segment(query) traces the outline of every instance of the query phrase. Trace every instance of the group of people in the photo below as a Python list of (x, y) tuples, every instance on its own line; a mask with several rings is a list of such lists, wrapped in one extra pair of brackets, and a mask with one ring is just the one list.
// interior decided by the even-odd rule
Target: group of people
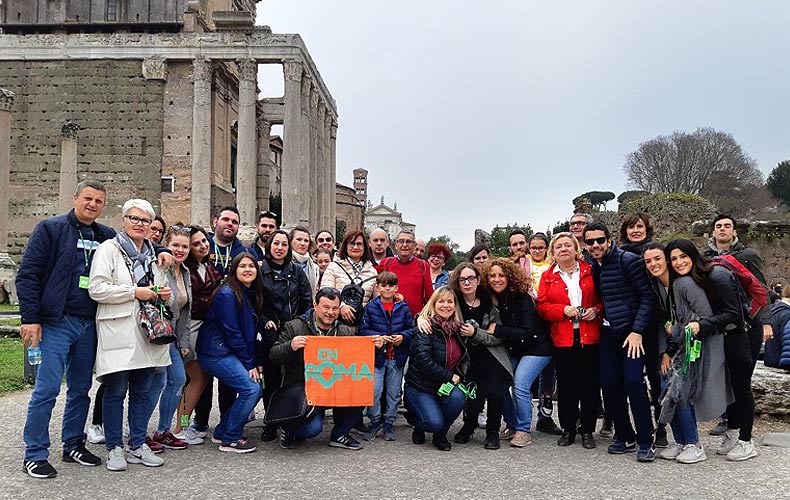
[[(373, 406), (334, 408), (329, 446), (354, 450), (363, 448), (351, 432), (357, 428), (365, 440), (396, 440), (395, 424), (402, 401), (415, 445), (424, 443), (428, 432), (436, 449), (450, 450), (449, 430), (463, 411), (463, 424), (451, 440), (469, 444), (484, 412), (486, 449), (499, 449), (503, 439), (519, 449), (530, 444), (533, 429), (556, 434), (561, 447), (580, 441), (585, 450), (595, 448), (596, 419), (605, 416), (600, 436), (613, 437), (608, 453), (636, 452), (637, 461), (648, 462), (658, 457), (692, 464), (707, 459), (697, 433), (697, 421), (721, 417), (726, 426), (717, 452), (736, 462), (757, 456), (751, 437), (754, 408), (750, 381), (762, 340), (772, 335), (770, 307), (745, 315), (739, 273), (721, 262), (720, 254), (731, 254), (764, 284), (759, 256), (738, 241), (733, 216), (717, 216), (709, 246), (701, 252), (688, 240), (654, 243), (648, 214), (626, 215), (616, 245), (608, 228), (585, 213), (572, 216), (569, 232), (528, 235), (518, 229), (510, 235), (510, 256), (495, 257), (483, 243), (471, 249), (466, 262), (446, 271), (450, 250), (443, 244), (421, 245), (410, 230), (400, 232), (392, 245), (386, 231), (349, 229), (336, 249), (333, 233), (299, 227), (279, 229), (274, 212), (260, 214), (257, 239), (247, 248), (238, 238), (239, 214), (231, 205), (216, 211), (210, 231), (197, 225), (167, 224), (146, 200), (132, 199), (123, 204), (120, 233), (97, 222), (107, 202), (105, 186), (90, 179), (79, 183), (70, 213), (40, 222), (30, 236), (17, 277), (24, 341), (41, 349), (41, 361), (26, 418), (24, 472), (38, 479), (57, 475), (49, 460), (51, 413), (65, 375), (67, 395), (62, 434), (64, 462), (97, 467), (103, 460), (86, 448), (86, 441), (106, 444), (108, 470), (125, 471), (129, 463), (155, 467), (165, 464), (160, 452), (201, 444), (208, 439), (215, 377), (218, 382), (219, 422), (209, 436), (222, 452), (249, 453), (257, 447), (243, 432), (261, 398), (267, 413), (277, 396), (304, 384), (304, 348), (313, 336), (366, 336), (376, 347)], [(326, 408), (315, 408), (299, 417), (264, 425), (260, 439), (289, 449), (321, 434)], [(169, 344), (151, 343), (141, 324), (140, 309), (156, 303), (177, 339)], [(92, 421), (85, 430), (93, 376), (99, 383)], [(149, 420), (158, 405), (159, 418), (155, 433), (148, 435)], [(538, 397), (538, 421), (533, 427), (533, 394)], [(560, 426), (552, 418), (555, 392)], [(675, 443), (666, 440), (666, 424), (671, 427)], [(124, 423), (124, 401), (127, 397), (128, 427)]]

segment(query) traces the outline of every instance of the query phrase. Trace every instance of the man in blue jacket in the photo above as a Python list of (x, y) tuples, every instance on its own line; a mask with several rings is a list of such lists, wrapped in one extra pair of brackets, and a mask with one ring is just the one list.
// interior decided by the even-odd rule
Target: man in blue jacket
[(41, 347), (41, 363), (38, 367), (35, 387), (30, 400), (24, 431), (25, 450), (24, 471), (33, 478), (53, 478), (58, 473), (48, 462), (50, 441), (49, 426), (52, 411), (65, 373), (68, 393), (63, 419), (63, 461), (96, 467), (102, 461), (86, 449), (84, 427), (90, 403), (88, 393), (91, 387), (96, 348), (95, 316), (97, 305), (88, 295), (88, 278), (94, 251), (102, 242), (115, 236), (114, 229), (95, 222), (105, 208), (106, 188), (96, 180), (85, 180), (79, 184), (73, 198), (75, 207), (67, 214), (41, 221), (30, 236), (16, 279), (22, 319), (21, 336), (26, 344)]
[[(650, 326), (654, 310), (653, 295), (642, 258), (620, 249), (611, 241), (609, 229), (602, 223), (593, 223), (586, 226), (583, 233), (585, 244), (592, 258), (596, 283), (602, 298), (605, 312), (599, 348), (600, 358), (600, 374), (606, 410), (614, 421), (617, 441), (608, 447), (608, 453), (619, 454), (636, 450), (638, 444), (637, 461), (650, 462), (655, 459), (649, 401), (643, 375), (645, 363), (643, 341), (644, 335), (651, 335)], [(636, 428), (635, 433), (629, 417), (627, 401), (629, 401)]]

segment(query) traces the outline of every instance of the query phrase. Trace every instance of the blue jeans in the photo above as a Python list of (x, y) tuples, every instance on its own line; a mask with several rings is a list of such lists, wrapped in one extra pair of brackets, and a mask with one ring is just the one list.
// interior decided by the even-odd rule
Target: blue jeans
[(104, 427), (107, 450), (111, 450), (117, 446), (123, 447), (123, 406), (127, 391), (129, 396), (128, 409), (128, 419), (130, 434), (130, 448), (135, 450), (145, 443), (148, 423), (152, 414), (151, 393), (151, 387), (155, 374), (155, 368), (142, 368), (144, 369), (127, 370), (104, 375), (105, 391), (103, 402), (103, 409)]
[[(625, 338), (613, 333), (609, 327), (603, 326), (599, 345), (600, 365), (600, 379), (606, 411), (614, 422), (615, 430), (619, 440), (630, 442), (636, 440), (640, 447), (650, 446), (653, 442), (652, 431), (652, 420), (646, 386), (643, 377), (645, 362), (645, 356), (634, 359), (628, 357), (626, 349), (622, 347)], [(629, 402), (636, 429), (632, 427), (628, 409)]]
[(532, 419), (532, 402), (531, 385), (553, 358), (549, 356), (523, 356), (511, 358), (514, 372), (513, 398), (508, 394), (504, 397), (503, 416), (508, 427), (518, 431), (530, 432)]
[(431, 433), (446, 434), (450, 427), (465, 407), (466, 397), (456, 386), (447, 397), (421, 391), (407, 384), (404, 393), (404, 403), (407, 409), (411, 413), (415, 427)]
[(691, 444), (695, 444), (699, 442), (696, 418), (693, 406), (686, 404), (676, 406), (675, 413), (670, 423), (675, 442), (682, 445)]
[(373, 405), (368, 408), (368, 413), (371, 423), (381, 423), (381, 398), (382, 392), (386, 389), (387, 401), (384, 421), (386, 425), (392, 426), (396, 420), (398, 404), (401, 396), (401, 389), (403, 377), (403, 366), (399, 367), (394, 359), (385, 361), (383, 366), (375, 368), (374, 379), (374, 394)]
[(96, 353), (97, 341), (94, 318), (84, 318), (66, 315), (57, 325), (42, 325), (41, 363), (38, 367), (35, 385), (28, 407), (27, 417), (24, 428), (25, 460), (34, 461), (47, 460), (50, 445), (49, 426), (53, 407), (60, 392), (62, 380), (65, 373), (67, 388), (66, 401), (63, 419), (62, 434), (63, 450), (68, 451), (74, 449), (86, 440), (84, 429), (90, 403), (89, 391), (91, 387)]
[(222, 439), (222, 444), (227, 445), (242, 438), (243, 428), (247, 421), (248, 417), (261, 397), (261, 386), (251, 378), (249, 372), (241, 363), (238, 358), (232, 355), (218, 357), (202, 355), (198, 359), (205, 371), (219, 380), (239, 394), (227, 412), (222, 413), (219, 424), (215, 427), (214, 435)]
[[(333, 415), (334, 425), (330, 435), (330, 440), (336, 440), (343, 436), (348, 435), (355, 424), (360, 421), (362, 407), (333, 407)], [(302, 440), (315, 438), (323, 431), (323, 423), (326, 407), (319, 407), (309, 420), (301, 422), (281, 425), (284, 429), (292, 433), (296, 439)]]
[(165, 371), (156, 373), (151, 389), (152, 397), (152, 404), (151, 413), (159, 402), (159, 421), (157, 430), (160, 434), (170, 430), (172, 423), (172, 419), (180, 400), (181, 391), (186, 383), (186, 377), (183, 360), (175, 342), (170, 344), (169, 352), (171, 360), (171, 364), (167, 366)]

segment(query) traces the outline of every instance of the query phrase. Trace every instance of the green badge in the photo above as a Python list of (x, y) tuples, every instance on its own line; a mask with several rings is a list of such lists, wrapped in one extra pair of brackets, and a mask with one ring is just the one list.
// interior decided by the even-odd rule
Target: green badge
[(88, 289), (89, 285), (89, 276), (80, 276), (79, 279), (79, 283), (78, 285), (80, 289)]

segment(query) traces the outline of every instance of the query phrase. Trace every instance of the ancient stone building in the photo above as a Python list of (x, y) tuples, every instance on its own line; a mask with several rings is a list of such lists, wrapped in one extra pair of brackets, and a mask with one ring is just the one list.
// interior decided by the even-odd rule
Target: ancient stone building
[(384, 196), (382, 196), (379, 205), (373, 206), (369, 203), (364, 215), (365, 219), (365, 231), (369, 233), (374, 229), (380, 228), (386, 231), (392, 241), (396, 238), (399, 232), (405, 228), (415, 232), (416, 226), (403, 220), (403, 214), (397, 210), (397, 202), (392, 208), (384, 204)]
[[(9, 251), (18, 255), (28, 234), (40, 219), (64, 212), (77, 181), (92, 176), (108, 185), (109, 202), (103, 221), (118, 226), (120, 205), (130, 197), (148, 198), (167, 220), (208, 224), (215, 208), (229, 203), (239, 206), (243, 223), (256, 223), (258, 210), (268, 208), (271, 171), (279, 171), (278, 188), (282, 192), (283, 222), (288, 226), (334, 227), (335, 215), (335, 142), (338, 116), (335, 102), (298, 34), (275, 34), (267, 26), (254, 26), (256, 0), (0, 0), (0, 86), (17, 95), (11, 111), (9, 209)], [(285, 95), (279, 98), (258, 99), (258, 64), (277, 64), (283, 67)], [(283, 124), (283, 142), (270, 141), (271, 124)], [(272, 162), (281, 161), (280, 170)]]

